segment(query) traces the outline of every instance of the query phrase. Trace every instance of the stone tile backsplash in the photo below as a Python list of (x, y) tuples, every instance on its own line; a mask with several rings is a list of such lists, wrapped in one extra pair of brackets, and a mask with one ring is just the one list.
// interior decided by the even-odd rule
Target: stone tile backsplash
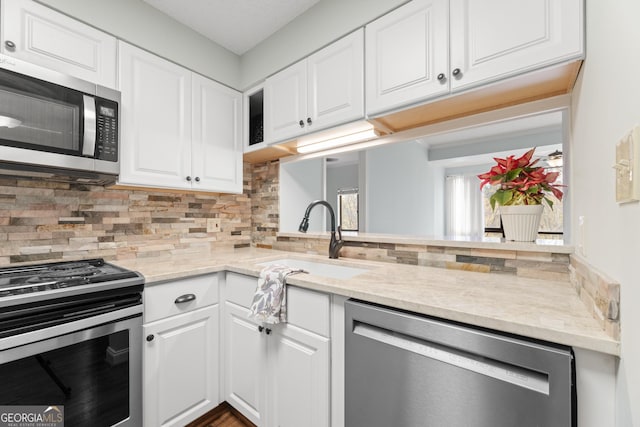
[(615, 339), (620, 339), (620, 285), (618, 283), (597, 270), (593, 267), (584, 259), (578, 255), (572, 255), (570, 266), (570, 279), (580, 297), (594, 317), (595, 319), (599, 321), (606, 332)]
[[(0, 266), (23, 262), (42, 262), (99, 257), (109, 260), (210, 253), (214, 251), (252, 246), (308, 253), (327, 254), (327, 239), (277, 236), (279, 221), (279, 162), (274, 162), (244, 165), (243, 194), (190, 193), (146, 190), (114, 189), (97, 186), (0, 177)], [(347, 242), (341, 252), (341, 257), (369, 260), (565, 281), (570, 280), (590, 311), (612, 337), (620, 339), (620, 286), (593, 269), (581, 258), (569, 254), (429, 245), (368, 242)]]
[(120, 259), (150, 257), (167, 257), (177, 254), (197, 253), (251, 245), (251, 165), (245, 165), (244, 193), (239, 195), (157, 192), (150, 190), (133, 190), (111, 189), (99, 186), (0, 177), (0, 265), (37, 261), (43, 262), (94, 257), (109, 259)]

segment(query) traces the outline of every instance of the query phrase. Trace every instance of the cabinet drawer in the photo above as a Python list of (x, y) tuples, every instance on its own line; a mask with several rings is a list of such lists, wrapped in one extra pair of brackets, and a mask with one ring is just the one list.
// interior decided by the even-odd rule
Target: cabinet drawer
[[(330, 332), (330, 323), (329, 319), (330, 311), (330, 299), (328, 294), (309, 290), (294, 286), (287, 286), (287, 311), (288, 323), (319, 334), (325, 336), (329, 336)], [(247, 308), (251, 305), (257, 286), (257, 278), (233, 273), (227, 273), (226, 296), (226, 300)]]
[(250, 308), (257, 286), (257, 278), (255, 277), (228, 272), (226, 275), (226, 280), (225, 299), (236, 304), (246, 308)]
[(328, 337), (330, 336), (330, 298), (328, 294), (292, 286), (287, 286), (287, 308), (288, 324), (294, 325), (315, 333)]
[[(146, 287), (144, 293), (144, 322), (147, 323), (170, 316), (190, 311), (219, 302), (219, 296), (218, 275), (212, 274), (173, 281)], [(181, 297), (187, 301), (183, 302), (175, 302)]]

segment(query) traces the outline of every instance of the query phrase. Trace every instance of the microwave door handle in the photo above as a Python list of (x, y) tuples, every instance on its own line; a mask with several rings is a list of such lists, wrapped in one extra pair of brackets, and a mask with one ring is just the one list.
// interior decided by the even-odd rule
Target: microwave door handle
[(95, 153), (96, 139), (96, 115), (95, 98), (87, 95), (83, 95), (84, 113), (84, 129), (82, 155), (85, 156), (94, 157)]

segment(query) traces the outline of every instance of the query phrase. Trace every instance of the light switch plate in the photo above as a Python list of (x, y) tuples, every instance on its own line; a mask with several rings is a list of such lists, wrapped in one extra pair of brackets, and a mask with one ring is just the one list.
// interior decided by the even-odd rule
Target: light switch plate
[(640, 174), (640, 155), (639, 151), (640, 139), (640, 126), (635, 126), (631, 131), (624, 136), (616, 146), (616, 163), (614, 167), (616, 171), (616, 201), (619, 203), (626, 203), (640, 200), (640, 183), (638, 180), (638, 174)]

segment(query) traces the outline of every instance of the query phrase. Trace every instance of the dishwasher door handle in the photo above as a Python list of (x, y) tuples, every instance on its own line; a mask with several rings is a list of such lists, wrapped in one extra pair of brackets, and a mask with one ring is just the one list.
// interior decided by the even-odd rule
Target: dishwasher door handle
[(435, 360), (519, 386), (544, 394), (549, 396), (549, 378), (548, 374), (531, 370), (523, 367), (491, 359), (468, 352), (382, 328), (355, 320), (353, 324), (353, 334), (361, 336)]

